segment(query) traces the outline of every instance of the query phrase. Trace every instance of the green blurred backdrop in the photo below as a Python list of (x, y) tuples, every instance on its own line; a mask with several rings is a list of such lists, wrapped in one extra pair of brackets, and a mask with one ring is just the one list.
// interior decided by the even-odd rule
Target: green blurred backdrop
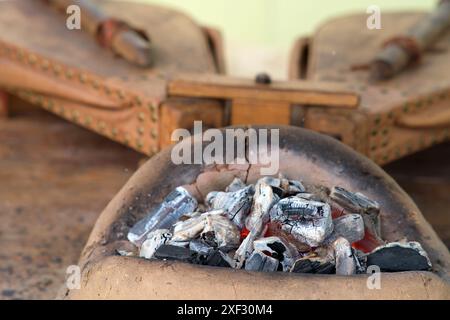
[(304, 0), (140, 0), (140, 1), (162, 5), (180, 9), (194, 18), (200, 23), (217, 27), (222, 31), (225, 39), (229, 68), (231, 73), (241, 75), (257, 72), (259, 68), (272, 69), (275, 76), (284, 78), (289, 49), (297, 36), (313, 32), (318, 25), (326, 20), (335, 16), (356, 12), (365, 13), (368, 6), (373, 5), (378, 5), (382, 11), (403, 10), (430, 10), (435, 4), (437, 0), (314, 0), (310, 1)]

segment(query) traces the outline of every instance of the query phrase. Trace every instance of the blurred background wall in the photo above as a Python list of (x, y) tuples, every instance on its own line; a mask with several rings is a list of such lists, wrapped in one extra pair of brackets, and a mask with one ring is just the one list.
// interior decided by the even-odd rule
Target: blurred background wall
[(222, 31), (225, 40), (228, 69), (230, 74), (241, 76), (251, 76), (260, 71), (269, 71), (274, 78), (286, 78), (289, 52), (294, 40), (301, 35), (311, 34), (321, 23), (335, 16), (352, 13), (366, 13), (367, 6), (376, 5), (381, 8), (381, 19), (383, 11), (414, 10), (429, 10), (438, 2), (434, 0), (293, 0), (137, 0), (139, 1), (168, 6), (181, 10), (193, 17), (200, 23), (216, 27)]

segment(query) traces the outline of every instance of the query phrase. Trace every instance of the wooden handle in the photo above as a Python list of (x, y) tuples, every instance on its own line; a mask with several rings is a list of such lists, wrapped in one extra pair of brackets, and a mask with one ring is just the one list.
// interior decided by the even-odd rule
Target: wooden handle
[(359, 103), (359, 95), (345, 87), (335, 83), (329, 83), (305, 81), (274, 82), (270, 84), (266, 85), (255, 84), (254, 80), (236, 78), (210, 74), (203, 74), (201, 75), (182, 75), (170, 81), (168, 85), (168, 92), (170, 96), (194, 97), (199, 98), (232, 99), (246, 99), (283, 102), (293, 104), (321, 105), (325, 106), (341, 108), (357, 108)]

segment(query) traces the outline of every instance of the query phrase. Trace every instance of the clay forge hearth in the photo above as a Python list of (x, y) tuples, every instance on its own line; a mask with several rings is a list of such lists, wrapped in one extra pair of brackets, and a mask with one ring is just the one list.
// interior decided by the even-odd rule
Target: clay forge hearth
[[(427, 253), (433, 266), (431, 271), (381, 272), (381, 288), (375, 289), (367, 285), (369, 274), (359, 274), (348, 276), (270, 272), (258, 272), (190, 264), (177, 261), (148, 260), (137, 257), (127, 257), (118, 253), (136, 250), (126, 238), (131, 227), (178, 186), (185, 186), (196, 198), (201, 199), (212, 190), (224, 190), (237, 176), (246, 183), (254, 183), (261, 177), (259, 164), (222, 165), (174, 164), (171, 160), (171, 148), (166, 149), (152, 158), (139, 169), (107, 206), (97, 221), (81, 256), (79, 264), (82, 271), (81, 288), (69, 291), (65, 297), (71, 299), (387, 299), (450, 299), (450, 254), (409, 196), (401, 189), (395, 181), (373, 162), (330, 137), (299, 128), (284, 126), (280, 127), (257, 126), (253, 128), (279, 129), (279, 144), (271, 152), (279, 152), (279, 172), (290, 179), (294, 179), (331, 188), (338, 185), (349, 190), (361, 192), (380, 204), (381, 234), (384, 241), (391, 242), (406, 239), (419, 242)], [(186, 140), (180, 143), (192, 143)]]

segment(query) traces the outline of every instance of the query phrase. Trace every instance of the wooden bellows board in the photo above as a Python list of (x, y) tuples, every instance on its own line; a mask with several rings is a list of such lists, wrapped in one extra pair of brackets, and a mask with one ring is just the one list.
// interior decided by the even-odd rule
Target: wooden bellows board
[[(370, 31), (361, 27), (366, 16), (356, 16), (339, 19), (326, 24), (313, 37), (299, 40), (292, 55), (289, 81), (258, 84), (252, 79), (238, 79), (226, 76), (221, 38), (217, 30), (201, 27), (179, 12), (155, 6), (104, 1), (97, 4), (106, 12), (148, 33), (154, 47), (154, 65), (150, 68), (137, 67), (101, 48), (89, 34), (80, 30), (68, 30), (65, 26), (65, 17), (40, 2), (17, 1), (0, 3), (0, 29), (9, 31), (0, 34), (0, 87), (62, 117), (148, 155), (171, 143), (170, 137), (173, 130), (179, 128), (191, 128), (194, 120), (203, 120), (204, 128), (238, 124), (295, 124), (334, 136), (380, 163), (385, 163), (448, 138), (448, 121), (443, 121), (442, 113), (448, 112), (449, 94), (448, 64), (450, 53), (445, 49), (425, 57), (422, 65), (383, 84), (369, 85), (364, 71), (351, 71), (351, 65), (369, 60), (371, 55), (385, 38), (414, 22), (421, 14), (383, 14), (383, 30)], [(449, 44), (447, 36), (442, 42)]]

